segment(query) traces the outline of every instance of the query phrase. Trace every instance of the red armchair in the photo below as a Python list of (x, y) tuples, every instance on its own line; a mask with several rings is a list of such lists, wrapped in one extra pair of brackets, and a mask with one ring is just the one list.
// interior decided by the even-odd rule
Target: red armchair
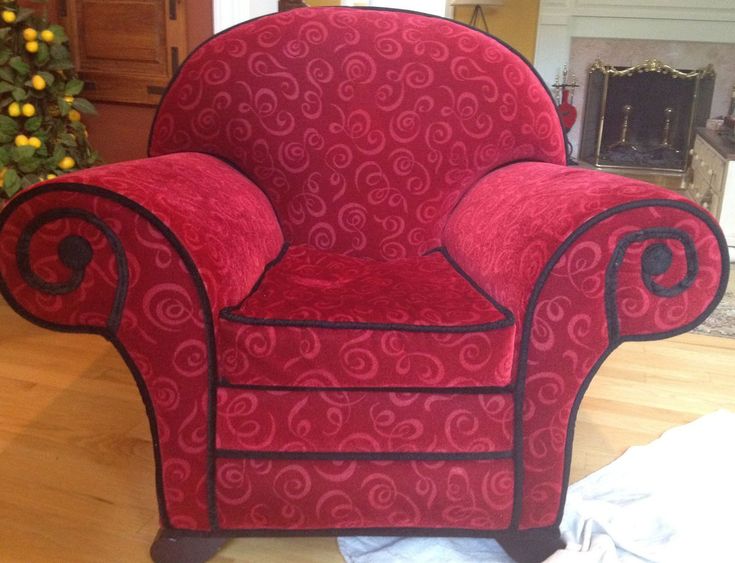
[(568, 478), (575, 415), (584, 391), (603, 360), (622, 341), (667, 337), (693, 328), (711, 312), (724, 292), (729, 264), (722, 234), (710, 215), (681, 196), (646, 183), (566, 166), (565, 141), (552, 99), (532, 68), (508, 47), (479, 32), (448, 20), (397, 11), (328, 8), (295, 10), (242, 24), (209, 40), (188, 58), (162, 100), (151, 134), (149, 159), (80, 171), (33, 187), (9, 202), (0, 218), (0, 287), (6, 300), (23, 316), (54, 330), (95, 332), (113, 341), (135, 378), (148, 412), (153, 440), (161, 531), (151, 550), (156, 561), (203, 560), (231, 535), (370, 534), (474, 535), (494, 537), (518, 560), (539, 561), (561, 545), (558, 530)]

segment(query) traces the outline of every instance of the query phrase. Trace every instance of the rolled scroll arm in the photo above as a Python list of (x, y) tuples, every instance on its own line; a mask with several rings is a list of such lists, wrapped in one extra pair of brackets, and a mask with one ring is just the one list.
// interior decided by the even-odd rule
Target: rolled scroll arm
[(213, 319), (222, 306), (239, 300), (261, 275), (264, 265), (276, 256), (283, 243), (279, 225), (265, 196), (237, 171), (214, 158), (198, 154), (180, 154), (91, 169), (31, 188), (9, 203), (0, 216), (0, 288), (7, 301), (22, 315), (47, 328), (98, 333), (112, 341), (136, 377), (150, 419), (157, 465), (157, 482), (162, 524), (169, 529), (206, 530), (216, 529), (211, 473), (214, 469), (210, 456), (201, 454), (214, 449), (214, 383), (216, 372)]
[[(725, 241), (713, 218), (705, 211), (681, 197), (656, 186), (596, 172), (530, 163), (512, 165), (487, 176), (460, 202), (445, 230), (445, 245), (452, 256), (474, 280), (522, 319), (514, 364), (516, 412), (516, 485), (514, 525), (521, 529), (550, 527), (559, 523), (568, 477), (574, 421), (583, 394), (603, 360), (623, 341), (664, 338), (689, 330), (705, 319), (723, 295), (729, 267)], [(557, 506), (555, 511), (540, 511), (540, 507)]]

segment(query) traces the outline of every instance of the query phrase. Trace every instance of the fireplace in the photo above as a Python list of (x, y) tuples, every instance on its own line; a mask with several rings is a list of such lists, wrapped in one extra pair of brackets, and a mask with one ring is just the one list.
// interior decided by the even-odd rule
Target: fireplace
[(695, 127), (704, 126), (711, 109), (716, 74), (711, 66), (696, 70), (678, 70), (653, 58), (633, 67), (622, 67), (607, 65), (598, 60), (589, 69), (580, 151), (580, 159), (601, 168), (619, 168), (682, 172), (686, 169), (689, 150), (693, 141)]

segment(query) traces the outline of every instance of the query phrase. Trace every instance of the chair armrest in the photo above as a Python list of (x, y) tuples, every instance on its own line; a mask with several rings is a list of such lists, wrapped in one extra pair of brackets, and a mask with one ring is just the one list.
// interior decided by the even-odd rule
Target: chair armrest
[[(9, 203), (3, 212), (1, 248), (3, 267), (0, 273), (7, 285), (19, 289), (25, 285), (22, 272), (13, 273), (16, 240), (30, 221), (42, 213), (65, 214), (60, 210), (76, 207), (96, 217), (115, 233), (125, 250), (134, 241), (144, 249), (141, 254), (128, 256), (129, 276), (136, 277), (139, 269), (154, 267), (172, 259), (166, 253), (176, 251), (194, 266), (193, 272), (201, 277), (213, 312), (240, 299), (258, 279), (265, 265), (277, 255), (283, 243), (283, 237), (273, 210), (263, 192), (240, 173), (219, 159), (198, 153), (181, 153), (165, 156), (103, 166), (68, 174), (55, 180), (34, 186)], [(60, 269), (53, 274), (58, 278), (70, 275), (56, 255), (56, 246), (62, 241), (51, 236), (38, 237), (33, 236), (34, 265), (39, 263), (40, 239), (46, 241), (50, 256), (45, 258), (44, 267), (53, 269), (53, 260)], [(87, 302), (75, 304), (74, 325), (78, 324), (79, 306), (92, 312), (100, 293), (86, 292)], [(89, 276), (108, 269), (100, 264), (100, 268), (84, 267), (84, 280), (78, 281), (82, 286), (93, 283)], [(117, 213), (126, 214), (126, 210), (133, 210), (133, 222), (127, 225)], [(52, 231), (49, 226), (40, 228), (39, 233)], [(175, 248), (164, 251), (167, 240)], [(95, 251), (101, 246), (90, 240)], [(105, 209), (105, 216), (100, 216), (100, 206)], [(35, 291), (30, 286), (24, 291)], [(58, 317), (53, 322), (64, 322)], [(56, 287), (55, 295), (61, 295)]]
[[(701, 299), (710, 302), (726, 283), (728, 265), (726, 244), (717, 223), (705, 210), (675, 192), (648, 183), (591, 170), (540, 163), (518, 163), (493, 172), (481, 179), (463, 198), (452, 213), (444, 230), (443, 243), (454, 260), (482, 287), (515, 313), (517, 318), (523, 319), (529, 302), (542, 277), (544, 270), (559, 262), (567, 269), (567, 282), (583, 283), (582, 292), (604, 298), (606, 272), (614, 252), (633, 232), (652, 229), (681, 230), (688, 234), (697, 250), (700, 279), (695, 286), (699, 287), (706, 281), (714, 291)], [(650, 296), (641, 276), (642, 256), (637, 252), (638, 262), (630, 268), (616, 267), (617, 297), (625, 298), (628, 308), (633, 295), (625, 292), (620, 279), (624, 274), (632, 276), (629, 281)], [(671, 267), (660, 273), (660, 283), (671, 282), (686, 264), (685, 242), (670, 248), (680, 260), (674, 259)], [(670, 238), (669, 234), (649, 231), (641, 243)], [(628, 245), (621, 251), (627, 263), (632, 256)], [(653, 251), (646, 256), (648, 265), (655, 257)], [(581, 244), (586, 239), (596, 240), (596, 244)], [(636, 291), (635, 296), (648, 299)], [(645, 329), (639, 322), (636, 329)]]
[(487, 175), (462, 199), (445, 226), (444, 243), (448, 252), (467, 274), (516, 315), (518, 326), (514, 363), (516, 439), (523, 444), (515, 449), (516, 480), (524, 490), (516, 497), (515, 524), (524, 529), (559, 525), (569, 474), (574, 423), (582, 395), (604, 359), (623, 341), (662, 338), (690, 330), (706, 318), (724, 294), (729, 268), (727, 248), (723, 235), (710, 213), (671, 191), (642, 182), (588, 170), (536, 163), (517, 163)]
[(204, 531), (210, 528), (213, 493), (205, 484), (213, 466), (214, 436), (209, 430), (215, 397), (216, 355), (214, 348), (214, 320), (220, 308), (240, 300), (260, 276), (266, 263), (275, 257), (283, 244), (280, 228), (268, 200), (256, 186), (224, 162), (202, 154), (184, 153), (88, 169), (30, 188), (11, 201), (0, 214), (0, 291), (18, 313), (42, 326), (59, 330), (91, 332), (103, 335), (115, 345), (135, 377), (148, 412), (156, 457), (158, 491), (163, 525)]

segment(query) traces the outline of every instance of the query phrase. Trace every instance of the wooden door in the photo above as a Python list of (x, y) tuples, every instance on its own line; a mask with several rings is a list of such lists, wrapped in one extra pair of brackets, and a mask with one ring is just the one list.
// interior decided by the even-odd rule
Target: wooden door
[(95, 101), (132, 103), (155, 105), (187, 52), (184, 0), (60, 0), (59, 11), (62, 21), (71, 40), (72, 51), (80, 76), (86, 83), (85, 96)]

